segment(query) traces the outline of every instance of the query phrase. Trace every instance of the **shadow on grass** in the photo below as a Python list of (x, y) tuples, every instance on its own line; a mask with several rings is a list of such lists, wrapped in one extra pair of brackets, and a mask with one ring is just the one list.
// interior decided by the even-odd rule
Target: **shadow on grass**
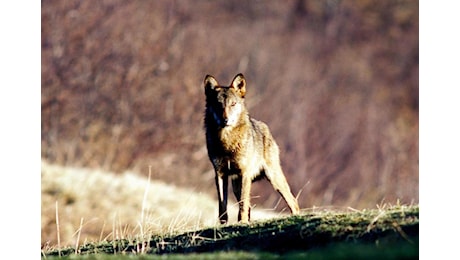
[[(314, 257), (340, 258), (350, 256), (368, 258), (410, 258), (418, 256), (419, 214), (419, 206), (398, 206), (386, 209), (343, 212), (325, 211), (313, 212), (302, 215), (256, 222), (247, 225), (239, 224), (205, 229), (173, 235), (155, 236), (145, 242), (133, 240), (119, 240), (85, 245), (78, 249), (78, 255), (93, 254), (139, 254), (139, 248), (145, 248), (145, 253), (157, 255), (169, 255), (177, 257), (181, 254), (186, 254), (189, 259), (198, 253), (203, 253), (198, 258), (204, 258), (208, 255), (212, 258), (222, 254), (230, 253), (249, 254), (241, 257), (251, 259), (250, 255), (266, 258), (283, 256), (283, 258)], [(68, 255), (76, 253), (74, 248), (60, 250), (61, 255)], [(48, 256), (56, 256), (60, 253), (55, 250), (44, 254)]]

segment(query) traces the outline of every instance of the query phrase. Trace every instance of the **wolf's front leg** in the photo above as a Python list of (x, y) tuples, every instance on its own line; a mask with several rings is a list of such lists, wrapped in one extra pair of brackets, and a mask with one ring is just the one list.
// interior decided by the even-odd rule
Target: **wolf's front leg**
[[(233, 178), (232, 181), (233, 192), (234, 192), (237, 202), (238, 200), (239, 208), (238, 217), (238, 221), (241, 221), (244, 209), (244, 204), (242, 198), (242, 178), (240, 175), (239, 177)], [(249, 215), (247, 219), (250, 220), (250, 206), (247, 214), (245, 212), (244, 215)]]
[(218, 195), (219, 205), (219, 219), (221, 224), (224, 224), (228, 222), (227, 204), (228, 192), (228, 178), (225, 174), (220, 174), (216, 172), (216, 176), (215, 178), (217, 191)]
[(242, 222), (243, 223), (248, 223), (250, 220), (250, 192), (252, 181), (250, 177), (246, 176), (243, 175), (241, 179), (241, 198), (239, 201), (239, 211), (238, 220)]

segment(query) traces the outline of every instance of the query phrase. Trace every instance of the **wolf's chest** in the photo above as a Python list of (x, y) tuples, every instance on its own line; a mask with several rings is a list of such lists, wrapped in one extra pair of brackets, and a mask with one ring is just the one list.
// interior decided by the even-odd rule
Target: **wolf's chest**
[(250, 140), (249, 140), (247, 135), (243, 131), (239, 131), (235, 129), (234, 128), (231, 132), (225, 129), (224, 129), (218, 133), (218, 142), (224, 153), (234, 156), (238, 154), (238, 153), (242, 153), (249, 144)]

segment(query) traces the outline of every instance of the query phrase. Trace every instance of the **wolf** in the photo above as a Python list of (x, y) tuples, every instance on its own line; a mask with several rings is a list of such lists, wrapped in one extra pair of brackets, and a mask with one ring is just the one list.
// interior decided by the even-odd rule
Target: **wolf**
[(219, 218), (221, 225), (228, 222), (227, 206), (228, 190), (228, 179), (231, 179), (234, 194), (239, 204), (238, 222), (248, 223), (250, 219), (250, 191), (252, 182), (263, 178), (267, 179), (286, 201), (292, 214), (299, 214), (298, 202), (291, 192), (290, 188), (280, 166), (279, 149), (266, 124), (250, 117), (245, 105), (246, 81), (243, 74), (239, 73), (234, 78), (229, 86), (221, 86), (213, 76), (205, 75), (204, 85), (206, 100), (204, 123), (208, 155), (215, 171), (215, 181), (217, 190), (219, 210)]

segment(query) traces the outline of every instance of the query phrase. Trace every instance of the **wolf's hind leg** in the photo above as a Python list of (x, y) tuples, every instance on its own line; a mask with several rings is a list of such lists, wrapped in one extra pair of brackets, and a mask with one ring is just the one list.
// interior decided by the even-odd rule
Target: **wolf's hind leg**
[(297, 200), (293, 195), (288, 184), (286, 179), (283, 173), (280, 165), (271, 165), (265, 169), (265, 173), (267, 178), (270, 182), (276, 191), (278, 191), (288, 205), (292, 214), (299, 214), (300, 211)]

